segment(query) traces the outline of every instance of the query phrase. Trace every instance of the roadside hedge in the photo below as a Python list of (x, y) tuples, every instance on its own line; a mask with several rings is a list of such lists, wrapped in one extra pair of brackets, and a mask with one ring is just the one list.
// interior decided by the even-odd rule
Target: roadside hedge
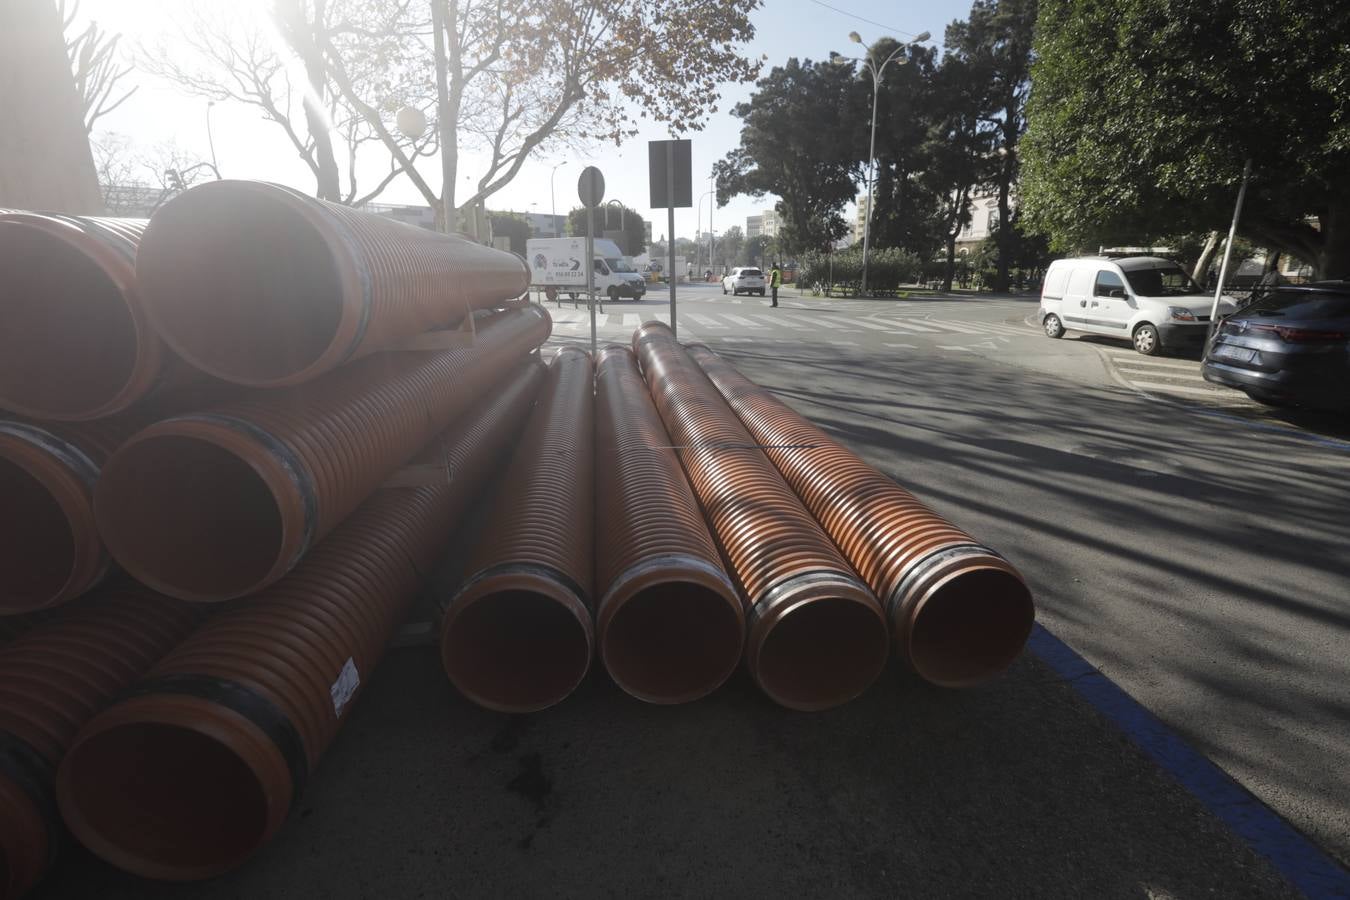
[[(858, 294), (862, 285), (862, 251), (860, 246), (831, 254), (821, 253), (808, 253), (800, 257), (799, 281), (802, 286), (829, 294)], [(921, 283), (924, 272), (924, 262), (918, 254), (898, 248), (884, 248), (870, 251), (868, 255), (868, 284), (870, 292), (891, 293), (900, 290), (902, 286)]]

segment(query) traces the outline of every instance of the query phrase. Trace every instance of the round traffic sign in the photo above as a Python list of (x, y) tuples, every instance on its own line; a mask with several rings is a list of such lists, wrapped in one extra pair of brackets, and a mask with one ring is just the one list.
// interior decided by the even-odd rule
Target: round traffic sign
[(603, 201), (605, 189), (604, 177), (597, 167), (589, 166), (582, 171), (578, 183), (578, 194), (583, 205), (587, 207), (598, 207)]

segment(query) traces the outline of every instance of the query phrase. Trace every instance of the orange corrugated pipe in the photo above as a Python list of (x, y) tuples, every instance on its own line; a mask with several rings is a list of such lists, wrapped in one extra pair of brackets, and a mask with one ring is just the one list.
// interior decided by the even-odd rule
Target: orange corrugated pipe
[(321, 201), (289, 188), (263, 182), (224, 180), (198, 185), (156, 210), (142, 241), (135, 266), (153, 323), (170, 346), (199, 369), (226, 380), (250, 386), (273, 387), (300, 384), (361, 356), (396, 345), (411, 336), (460, 322), (468, 310), (488, 308), (521, 296), (528, 289), (529, 269), (519, 256), (342, 205)]
[(793, 709), (817, 710), (843, 703), (863, 692), (883, 670), (888, 650), (886, 620), (876, 597), (856, 575), (717, 392), (664, 325), (654, 321), (643, 325), (633, 337), (646, 381), (711, 529), (750, 608), (746, 663), (752, 675), (772, 699)]
[(306, 552), (386, 480), (388, 476), (479, 399), (495, 390), (500, 379), (549, 337), (550, 318), (540, 306), (532, 306), (496, 315), (480, 326), (474, 345), (449, 351), (377, 354), (304, 386), (255, 394), (246, 400), (160, 421), (132, 437), (106, 463), (95, 491), (95, 510), (100, 532), (115, 560), (142, 582), (174, 597), (205, 602), (223, 601), (258, 591), (285, 575)]
[(106, 589), (44, 621), (22, 637), (0, 649), (0, 900), (12, 900), (36, 884), (52, 863), (61, 842), (62, 829), (55, 798), (55, 771), (79, 728), (189, 634), (201, 618), (200, 609), (132, 585)]
[(1033, 596), (1021, 575), (1007, 560), (928, 508), (912, 495), (759, 386), (750, 381), (704, 345), (692, 345), (687, 350), (843, 552), (886, 605), (899, 654), (921, 677), (940, 686), (961, 687), (980, 683), (1002, 672), (1017, 658), (1030, 633), (1034, 618)]
[(16, 213), (0, 217), (0, 407), (27, 418), (68, 421), (100, 418), (125, 410), (155, 390), (196, 377), (162, 342), (151, 325), (135, 275), (134, 260), (147, 220)]
[(345, 721), (393, 634), (454, 531), (460, 515), (496, 467), (526, 418), (541, 380), (540, 364), (532, 358), (421, 456), (422, 463), (439, 469), (447, 479), (417, 487), (389, 487), (372, 497), (282, 581), (254, 597), (225, 606), (131, 689), (130, 693), (82, 728), (59, 771), (57, 795), (65, 822), (83, 844), (107, 862), (144, 877), (182, 881), (210, 878), (239, 865), (278, 832), (303, 790), (305, 782)]
[(594, 643), (592, 622), (594, 469), (592, 364), (589, 353), (567, 346), (553, 358), (533, 416), (513, 454), (493, 510), (465, 570), (472, 573), (445, 608), (441, 632), (441, 655), (448, 677), (460, 692), (483, 707), (510, 712), (537, 711), (561, 701), (577, 687), (589, 668)]
[(716, 689), (731, 674), (742, 656), (745, 630), (743, 602), (730, 579), (630, 350), (613, 344), (600, 352), (596, 372), (596, 627), (599, 654), (614, 681), (631, 695), (652, 703), (679, 703), (697, 699)]
[(119, 444), (145, 424), (144, 419), (131, 413), (96, 422), (80, 423), (35, 423), (0, 419), (0, 533), (0, 616), (54, 607), (73, 599), (96, 585), (110, 569), (110, 559), (97, 532), (93, 509), (93, 492), (101, 466)]

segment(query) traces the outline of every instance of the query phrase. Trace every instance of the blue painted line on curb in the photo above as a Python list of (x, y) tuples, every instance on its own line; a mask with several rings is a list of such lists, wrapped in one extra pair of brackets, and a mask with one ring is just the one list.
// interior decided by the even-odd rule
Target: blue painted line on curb
[(1267, 858), (1287, 880), (1312, 900), (1350, 897), (1350, 873), (1282, 818), (1195, 749), (1076, 652), (1037, 623), (1027, 645), (1043, 661), (1251, 847), (1257, 853)]

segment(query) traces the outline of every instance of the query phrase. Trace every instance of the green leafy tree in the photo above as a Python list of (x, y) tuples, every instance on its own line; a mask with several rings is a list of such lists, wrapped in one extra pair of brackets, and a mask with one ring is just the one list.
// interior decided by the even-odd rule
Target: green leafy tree
[(1147, 241), (1156, 235), (1227, 227), (1245, 160), (1253, 160), (1253, 175), (1240, 228), (1247, 237), (1308, 262), (1321, 278), (1350, 277), (1350, 55), (1345, 36), (1350, 33), (1350, 5), (1319, 0), (1215, 0), (1204, 4), (1179, 0), (1042, 0), (1024, 151), (1023, 208), (1028, 222), (1062, 250), (1093, 248), (1102, 243)]
[(817, 63), (792, 58), (756, 83), (756, 92), (747, 103), (738, 104), (732, 112), (743, 121), (740, 145), (714, 166), (719, 206), (740, 195), (758, 197), (771, 193), (781, 198), (775, 206), (781, 218), (779, 241), (784, 252), (827, 248), (849, 231), (841, 212), (856, 192), (858, 131), (867, 122), (867, 101), (853, 72), (847, 67), (828, 62)]
[(493, 237), (509, 237), (511, 251), (523, 255), (526, 251), (526, 241), (533, 236), (531, 227), (528, 221), (524, 216), (514, 213), (490, 212), (488, 216), (490, 223)]
[(736, 263), (743, 266), (766, 265), (766, 256), (770, 254), (773, 248), (774, 241), (772, 237), (760, 234), (746, 239)]
[[(940, 242), (938, 199), (922, 175), (946, 149), (928, 142), (928, 131), (941, 115), (941, 99), (937, 87), (936, 49), (910, 45), (901, 58), (904, 63), (887, 65), (877, 96), (876, 179), (869, 239), (872, 247), (901, 247), (927, 256)], [(867, 51), (879, 63), (896, 50), (898, 43), (894, 38), (882, 38)], [(856, 153), (865, 170), (870, 136), (864, 129)], [(865, 96), (871, 97), (872, 85), (871, 75), (862, 69), (859, 74)]]
[[(638, 256), (647, 250), (646, 223), (640, 212), (623, 204), (612, 206), (606, 205), (596, 209), (595, 214), (596, 237), (603, 237), (606, 230), (620, 230), (624, 232), (623, 248), (627, 256)], [(584, 236), (586, 232), (586, 211), (584, 207), (576, 207), (569, 211), (566, 230), (570, 236)]]
[(715, 257), (716, 261), (721, 265), (729, 266), (736, 265), (745, 239), (741, 226), (733, 225), (727, 229), (718, 241)]
[[(1037, 0), (975, 0), (968, 21), (951, 23), (943, 39), (950, 58), (961, 64), (979, 100), (979, 121), (990, 138), (996, 164), (988, 179), (997, 196), (1000, 222), (1015, 226), (1021, 209), (1014, 205), (1020, 170), (1020, 140), (1026, 129), (1026, 104), (1030, 88), (1033, 41), (1038, 11)], [(995, 290), (1006, 290), (1015, 231), (1003, 228), (998, 239), (1000, 250), (992, 285)], [(1098, 46), (1090, 43), (1075, 48), (1080, 57), (1089, 64), (1096, 61)]]

